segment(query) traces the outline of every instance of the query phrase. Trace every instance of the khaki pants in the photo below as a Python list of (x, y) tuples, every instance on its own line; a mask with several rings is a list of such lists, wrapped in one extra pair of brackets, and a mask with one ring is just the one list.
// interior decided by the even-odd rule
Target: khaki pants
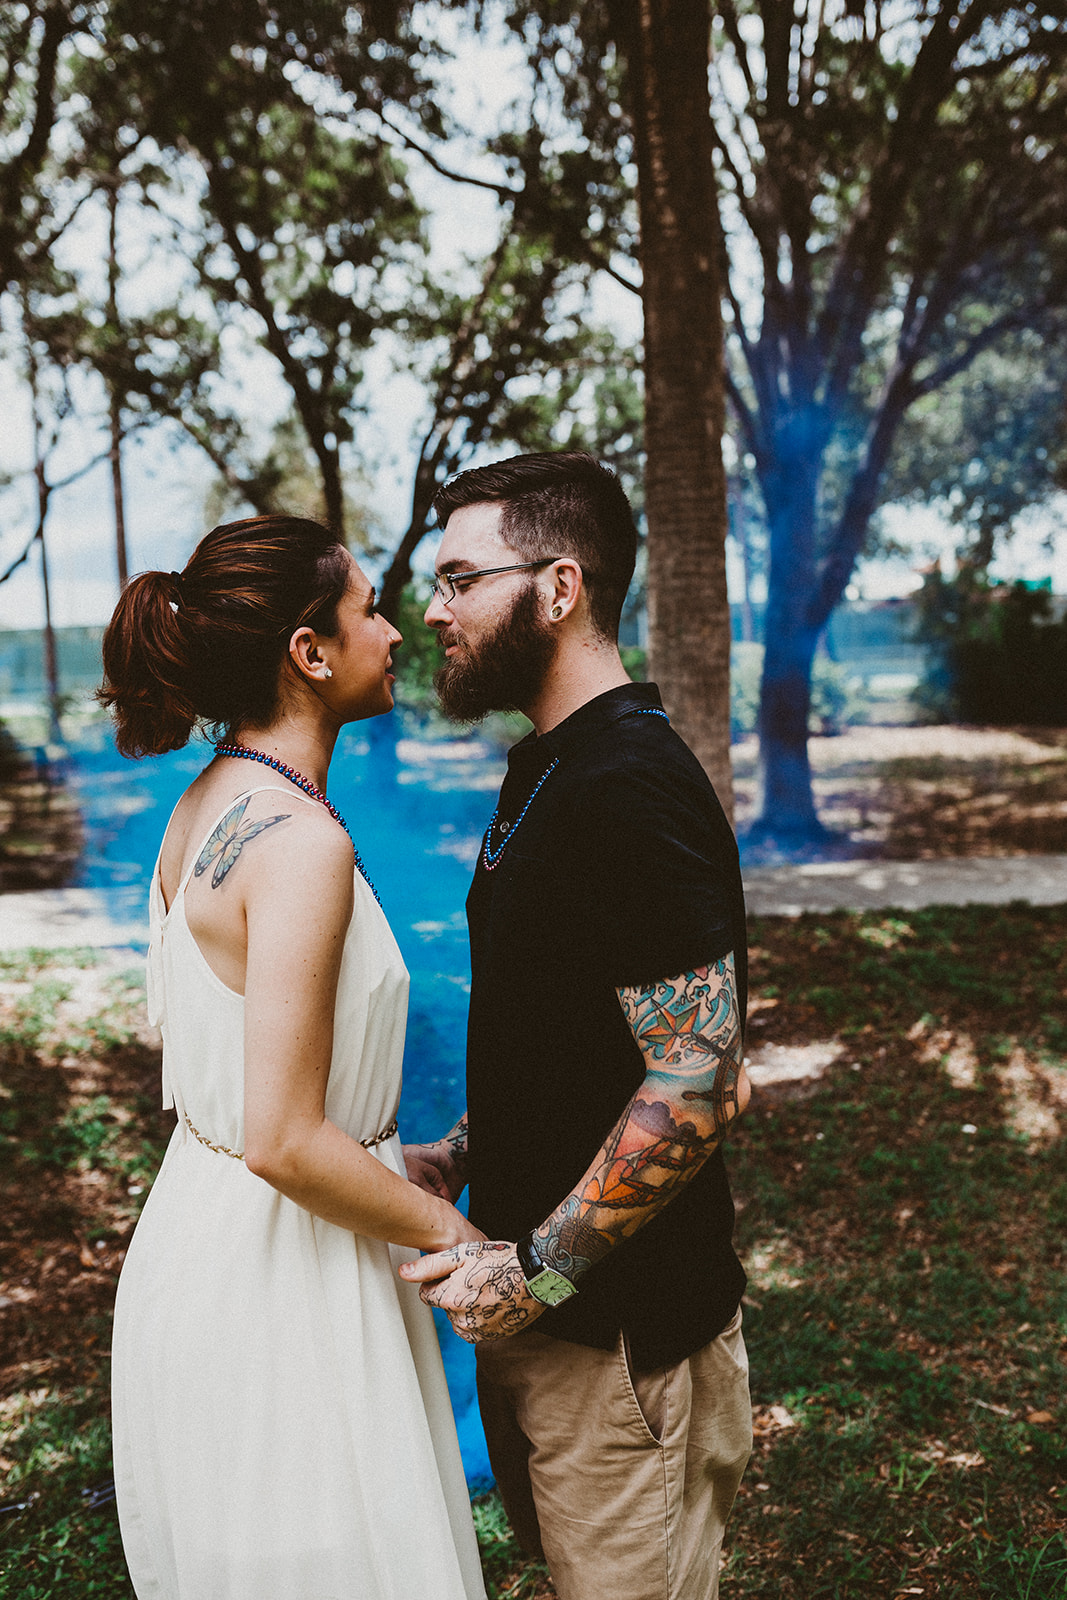
[(545, 1558), (561, 1600), (715, 1600), (723, 1530), (753, 1443), (747, 1367), (740, 1313), (715, 1341), (674, 1367), (633, 1374), (622, 1335), (612, 1352), (551, 1339), (534, 1330), (477, 1347), (479, 1397), (492, 1468), (514, 1531), (529, 1554)]

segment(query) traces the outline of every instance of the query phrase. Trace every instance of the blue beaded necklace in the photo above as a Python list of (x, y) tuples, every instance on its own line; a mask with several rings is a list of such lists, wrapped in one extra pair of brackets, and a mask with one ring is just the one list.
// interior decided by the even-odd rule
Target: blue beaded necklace
[(500, 824), (503, 836), (495, 851), (491, 850), (490, 843), (493, 829), (497, 824), (499, 813), (499, 806), (494, 812), (485, 836), (482, 859), (486, 870), (491, 872), (496, 867), (505, 848), (523, 820), (533, 801), (543, 784), (560, 763), (557, 756), (542, 775), (529, 796), (521, 813), (513, 824), (505, 823)]
[[(490, 846), (493, 830), (498, 824), (499, 806), (495, 809), (486, 832), (483, 845), (482, 860), (486, 871), (492, 871), (497, 866), (504, 851), (522, 822), (541, 787), (559, 764), (560, 757), (556, 757), (542, 775), (528, 797), (522, 810), (514, 823), (500, 823), (502, 838), (494, 851)], [(657, 707), (643, 707), (626, 711), (622, 715), (654, 715), (669, 721), (669, 717), (665, 710)]]
[(379, 904), (381, 900), (368, 874), (347, 824), (337, 809), (322, 791), (294, 769), (260, 751), (233, 743), (219, 743), (214, 746), (216, 756), (252, 760), (265, 764), (323, 805), (331, 816), (340, 824), (352, 842), (355, 864)]

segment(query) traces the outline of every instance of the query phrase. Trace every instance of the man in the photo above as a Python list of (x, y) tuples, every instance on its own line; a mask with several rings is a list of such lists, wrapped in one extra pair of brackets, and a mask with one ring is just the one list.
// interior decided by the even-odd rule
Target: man
[(444, 531), (427, 623), (437, 629), (446, 659), (436, 681), (443, 709), (459, 721), (517, 706), (535, 730), (515, 747), (467, 901), (472, 963), (466, 1116), (437, 1144), (407, 1150), (414, 1180), (455, 1198), (469, 1180), (471, 1219), (491, 1240), (430, 1256), (401, 1269), (477, 1348), (479, 1395), (494, 1472), (516, 1534), (532, 1553), (545, 1555), (561, 1600), (707, 1600), (716, 1595), (722, 1531), (751, 1447), (751, 1418), (739, 1306), (745, 1279), (731, 1245), (733, 1209), (719, 1145), (750, 1094), (741, 1054), (746, 992), (744, 905), (734, 837), (703, 770), (670, 726), (655, 687), (630, 682), (616, 647), (619, 617), (633, 570), (637, 539), (629, 505), (616, 477), (587, 455), (526, 455), (460, 475), (441, 490), (435, 503)]

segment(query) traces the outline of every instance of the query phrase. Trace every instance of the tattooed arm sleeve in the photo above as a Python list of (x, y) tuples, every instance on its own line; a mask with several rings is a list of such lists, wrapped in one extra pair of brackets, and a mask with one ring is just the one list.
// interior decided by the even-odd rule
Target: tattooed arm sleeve
[[(535, 1233), (543, 1263), (577, 1283), (588, 1269), (657, 1214), (696, 1173), (724, 1138), (731, 1121), (746, 1107), (750, 1091), (741, 1059), (741, 1032), (733, 955), (672, 980), (618, 990), (619, 1000), (645, 1061), (645, 1077), (579, 1183)], [(529, 1326), (546, 1308), (530, 1293), (513, 1243), (491, 1241), (464, 1245), (400, 1266), (400, 1276), (419, 1285), (423, 1300), (446, 1311), (459, 1336), (472, 1343), (503, 1338)]]
[(733, 1119), (746, 1107), (750, 1091), (741, 1056), (742, 1042), (733, 953), (717, 962), (653, 985), (619, 988), (619, 1001), (645, 1061), (646, 1073), (641, 1084), (578, 1185), (535, 1232), (544, 1263), (574, 1281), (661, 1210), (694, 1175), (723, 1140)]

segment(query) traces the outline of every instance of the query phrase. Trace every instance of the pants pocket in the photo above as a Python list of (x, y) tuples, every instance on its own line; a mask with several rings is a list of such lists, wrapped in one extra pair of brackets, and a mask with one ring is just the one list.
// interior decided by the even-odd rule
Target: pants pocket
[(659, 1447), (666, 1433), (669, 1389), (667, 1369), (655, 1368), (648, 1372), (636, 1373), (632, 1368), (628, 1343), (624, 1333), (620, 1331), (618, 1347), (618, 1363), (629, 1410), (649, 1441)]

